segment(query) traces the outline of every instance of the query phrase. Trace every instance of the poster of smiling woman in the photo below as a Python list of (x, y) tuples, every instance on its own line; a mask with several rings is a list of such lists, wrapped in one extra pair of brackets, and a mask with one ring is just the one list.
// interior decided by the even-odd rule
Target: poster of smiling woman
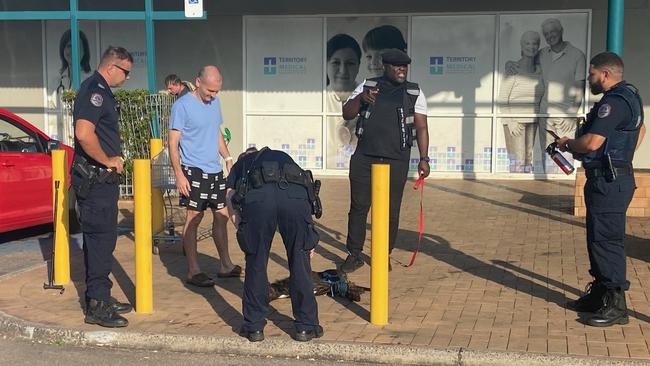
[[(72, 142), (72, 127), (65, 121), (60, 97), (65, 90), (72, 89), (72, 57), (71, 34), (69, 27), (69, 22), (59, 21), (46, 21), (44, 25), (46, 37), (46, 52), (44, 56), (46, 76), (47, 97), (46, 101), (47, 113), (46, 129), (55, 137), (68, 142)], [(84, 21), (79, 23), (79, 63), (80, 79), (83, 80), (92, 74), (97, 65), (96, 22)]]
[(326, 100), (325, 109), (328, 115), (327, 120), (327, 169), (347, 169), (349, 165), (349, 160), (356, 147), (357, 139), (354, 133), (357, 120), (343, 120), (342, 115), (342, 106), (358, 84), (362, 83), (365, 78), (377, 77), (383, 75), (383, 66), (381, 58), (381, 54), (385, 49), (396, 48), (407, 51), (407, 39), (408, 19), (404, 17), (384, 17), (371, 16), (367, 17), (335, 17), (327, 18), (327, 34), (325, 63), (326, 71)]

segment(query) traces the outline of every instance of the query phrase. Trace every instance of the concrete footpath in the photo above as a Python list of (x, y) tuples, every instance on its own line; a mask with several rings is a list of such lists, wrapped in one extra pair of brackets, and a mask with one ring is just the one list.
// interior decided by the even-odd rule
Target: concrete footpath
[[(397, 248), (391, 256), (393, 270), (389, 276), (389, 325), (381, 326), (370, 325), (370, 296), (366, 292), (358, 304), (342, 298), (318, 297), (319, 316), (326, 335), (305, 345), (289, 338), (293, 328), (290, 300), (275, 300), (265, 329), (266, 341), (252, 344), (237, 335), (241, 322), (241, 296), (244, 279), (218, 279), (215, 288), (200, 289), (185, 284), (186, 267), (180, 244), (161, 244), (159, 255), (153, 257), (154, 309), (153, 314), (127, 314), (130, 327), (114, 330), (84, 324), (80, 301), (84, 291), (82, 254), (76, 244), (71, 249), (72, 281), (63, 293), (41, 289), (47, 275), (45, 264), (0, 276), (0, 335), (61, 344), (85, 344), (154, 349), (374, 362), (391, 364), (466, 365), (585, 365), (650, 364), (650, 303), (647, 296), (650, 291), (650, 218), (628, 218), (627, 229), (628, 278), (632, 284), (627, 296), (631, 323), (602, 329), (582, 325), (575, 313), (564, 308), (565, 300), (577, 298), (589, 280), (583, 218), (572, 217), (574, 185), (567, 181), (427, 180), (424, 190), (425, 232), (415, 266), (404, 268), (418, 239), (419, 192), (412, 191), (413, 182), (406, 183)], [(316, 224), (322, 238), (311, 266), (317, 271), (333, 268), (344, 258), (349, 194), (348, 179), (326, 179), (323, 184), (324, 217)], [(122, 230), (115, 253), (113, 295), (119, 299), (135, 302), (134, 244), (132, 231)], [(288, 276), (287, 262), (280, 236), (276, 234), (268, 269), (270, 281)], [(200, 261), (205, 272), (217, 277), (216, 250), (209, 237), (199, 243)], [(230, 249), (234, 262), (243, 266), (243, 256), (236, 243), (233, 226), (229, 225)], [(358, 285), (369, 286), (370, 269), (367, 265), (349, 276)], [(131, 202), (121, 202), (121, 227), (132, 228)], [(369, 234), (365, 252), (370, 254)], [(202, 226), (210, 227), (208, 215)]]

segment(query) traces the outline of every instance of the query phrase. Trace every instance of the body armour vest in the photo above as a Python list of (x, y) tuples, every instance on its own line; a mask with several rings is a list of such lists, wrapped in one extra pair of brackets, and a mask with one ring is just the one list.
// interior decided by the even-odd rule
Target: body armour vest
[(601, 100), (595, 104), (587, 115), (585, 125), (581, 127), (579, 126), (576, 134), (576, 138), (588, 133), (591, 125), (598, 115), (598, 110), (605, 101), (606, 97), (613, 97), (622, 98), (626, 103), (630, 111), (631, 119), (620, 122), (613, 133), (598, 150), (585, 154), (581, 159), (585, 167), (601, 165), (600, 164), (605, 154), (609, 153), (612, 161), (616, 166), (627, 166), (631, 165), (634, 155), (636, 144), (638, 139), (640, 126), (643, 121), (643, 114), (642, 103), (637, 88), (632, 85), (622, 81), (613, 88), (606, 92)]
[(383, 77), (368, 79), (376, 82), (379, 89), (375, 103), (369, 106), (365, 114), (367, 118), (363, 121), (363, 133), (359, 139), (356, 151), (366, 155), (393, 159), (408, 160), (410, 156), (410, 149), (413, 145), (415, 133), (414, 119), (415, 111), (415, 103), (419, 94), (419, 85), (407, 81), (399, 85), (395, 85)]

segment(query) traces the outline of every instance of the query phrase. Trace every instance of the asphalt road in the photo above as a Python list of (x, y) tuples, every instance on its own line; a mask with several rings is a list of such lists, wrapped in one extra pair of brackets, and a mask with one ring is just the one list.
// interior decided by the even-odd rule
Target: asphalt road
[(367, 363), (351, 363), (345, 362), (271, 358), (260, 358), (230, 355), (224, 355), (209, 353), (184, 353), (164, 351), (130, 350), (93, 347), (76, 347), (60, 344), (39, 344), (26, 341), (5, 339), (0, 338), (0, 364), (8, 365), (52, 366), (63, 365), (88, 365), (99, 366), (118, 365), (122, 366), (131, 365), (142, 366), (146, 365), (167, 366), (190, 365), (194, 366), (209, 365), (232, 366), (283, 366), (289, 364), (293, 366), (328, 366), (332, 365), (343, 366), (349, 365), (362, 366), (372, 365)]

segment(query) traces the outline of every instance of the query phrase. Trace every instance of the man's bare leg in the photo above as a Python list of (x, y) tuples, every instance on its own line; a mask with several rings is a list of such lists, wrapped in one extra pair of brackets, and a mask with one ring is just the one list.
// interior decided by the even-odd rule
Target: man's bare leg
[(203, 217), (203, 212), (194, 211), (188, 209), (186, 212), (186, 220), (183, 231), (183, 239), (182, 241), (188, 265), (188, 273), (187, 278), (190, 279), (197, 274), (201, 272), (198, 261), (197, 242), (197, 229)]
[(234, 266), (229, 255), (228, 238), (227, 230), (228, 216), (227, 207), (219, 210), (213, 210), (213, 216), (212, 237), (219, 255), (220, 265), (219, 273), (224, 274), (228, 273), (233, 270)]

